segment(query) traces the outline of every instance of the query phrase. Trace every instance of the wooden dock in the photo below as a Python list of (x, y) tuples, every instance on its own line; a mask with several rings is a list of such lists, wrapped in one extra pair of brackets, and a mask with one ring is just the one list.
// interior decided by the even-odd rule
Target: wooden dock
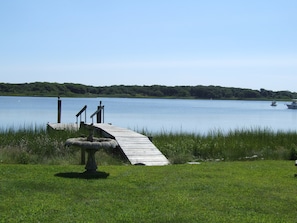
[(167, 159), (157, 148), (149, 139), (149, 138), (141, 134), (135, 132), (131, 130), (114, 126), (109, 124), (99, 123), (95, 124), (94, 122), (93, 126), (102, 130), (106, 134), (115, 139), (118, 143), (120, 148), (126, 156), (132, 165), (136, 165), (159, 166), (167, 165), (170, 163)]
[(47, 126), (48, 129), (59, 130), (65, 130), (78, 131), (79, 129), (79, 125), (75, 123), (48, 123)]

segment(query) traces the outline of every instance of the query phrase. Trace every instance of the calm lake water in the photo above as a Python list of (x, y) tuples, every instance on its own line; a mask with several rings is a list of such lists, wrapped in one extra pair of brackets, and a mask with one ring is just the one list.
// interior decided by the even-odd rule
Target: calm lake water
[[(226, 131), (245, 128), (268, 128), (275, 131), (297, 131), (297, 110), (290, 110), (285, 106), (286, 102), (278, 102), (278, 107), (271, 107), (269, 101), (244, 101), (222, 100), (192, 100), (170, 99), (145, 99), (111, 98), (61, 98), (62, 102), (62, 123), (76, 123), (76, 114), (87, 104), (87, 123), (93, 122), (90, 116), (96, 111), (100, 101), (105, 106), (104, 113), (104, 122), (140, 131), (144, 129), (150, 132), (170, 131), (175, 132), (192, 132), (204, 134), (214, 130)], [(57, 123), (57, 98), (41, 97), (0, 97), (0, 129), (45, 126), (48, 122), (53, 123)], [(82, 115), (82, 121), (86, 117)]]

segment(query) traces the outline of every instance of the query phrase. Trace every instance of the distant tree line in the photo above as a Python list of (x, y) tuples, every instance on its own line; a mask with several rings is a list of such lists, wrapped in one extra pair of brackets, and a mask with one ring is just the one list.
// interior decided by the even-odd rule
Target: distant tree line
[(297, 98), (297, 93), (288, 91), (274, 91), (263, 89), (257, 90), (238, 88), (215, 86), (204, 86), (200, 85), (194, 86), (169, 86), (157, 85), (147, 86), (129, 85), (97, 86), (99, 87), (70, 83), (62, 83), (35, 82), (33, 83), (14, 84), (4, 83), (0, 83), (0, 95), (5, 96), (45, 96), (78, 97), (142, 97), (165, 98), (181, 98), (204, 99), (255, 99), (284, 100)]

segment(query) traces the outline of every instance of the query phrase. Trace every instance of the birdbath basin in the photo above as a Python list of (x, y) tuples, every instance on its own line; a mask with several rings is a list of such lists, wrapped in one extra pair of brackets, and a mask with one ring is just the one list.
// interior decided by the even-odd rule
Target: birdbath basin
[(90, 137), (84, 138), (86, 137), (79, 137), (77, 138), (70, 138), (66, 140), (65, 145), (68, 146), (72, 146), (70, 145), (77, 146), (83, 148), (84, 148), (88, 155), (87, 162), (85, 168), (86, 169), (85, 173), (96, 173), (97, 167), (96, 161), (95, 158), (95, 153), (100, 149), (109, 149), (116, 148), (118, 144), (117, 144), (116, 140), (108, 138), (102, 138)]

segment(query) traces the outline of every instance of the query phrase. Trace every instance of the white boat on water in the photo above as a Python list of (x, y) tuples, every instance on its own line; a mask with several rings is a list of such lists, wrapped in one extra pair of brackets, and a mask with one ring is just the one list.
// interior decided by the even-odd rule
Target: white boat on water
[(286, 104), (289, 110), (290, 109), (297, 109), (297, 99), (293, 99), (291, 104)]

